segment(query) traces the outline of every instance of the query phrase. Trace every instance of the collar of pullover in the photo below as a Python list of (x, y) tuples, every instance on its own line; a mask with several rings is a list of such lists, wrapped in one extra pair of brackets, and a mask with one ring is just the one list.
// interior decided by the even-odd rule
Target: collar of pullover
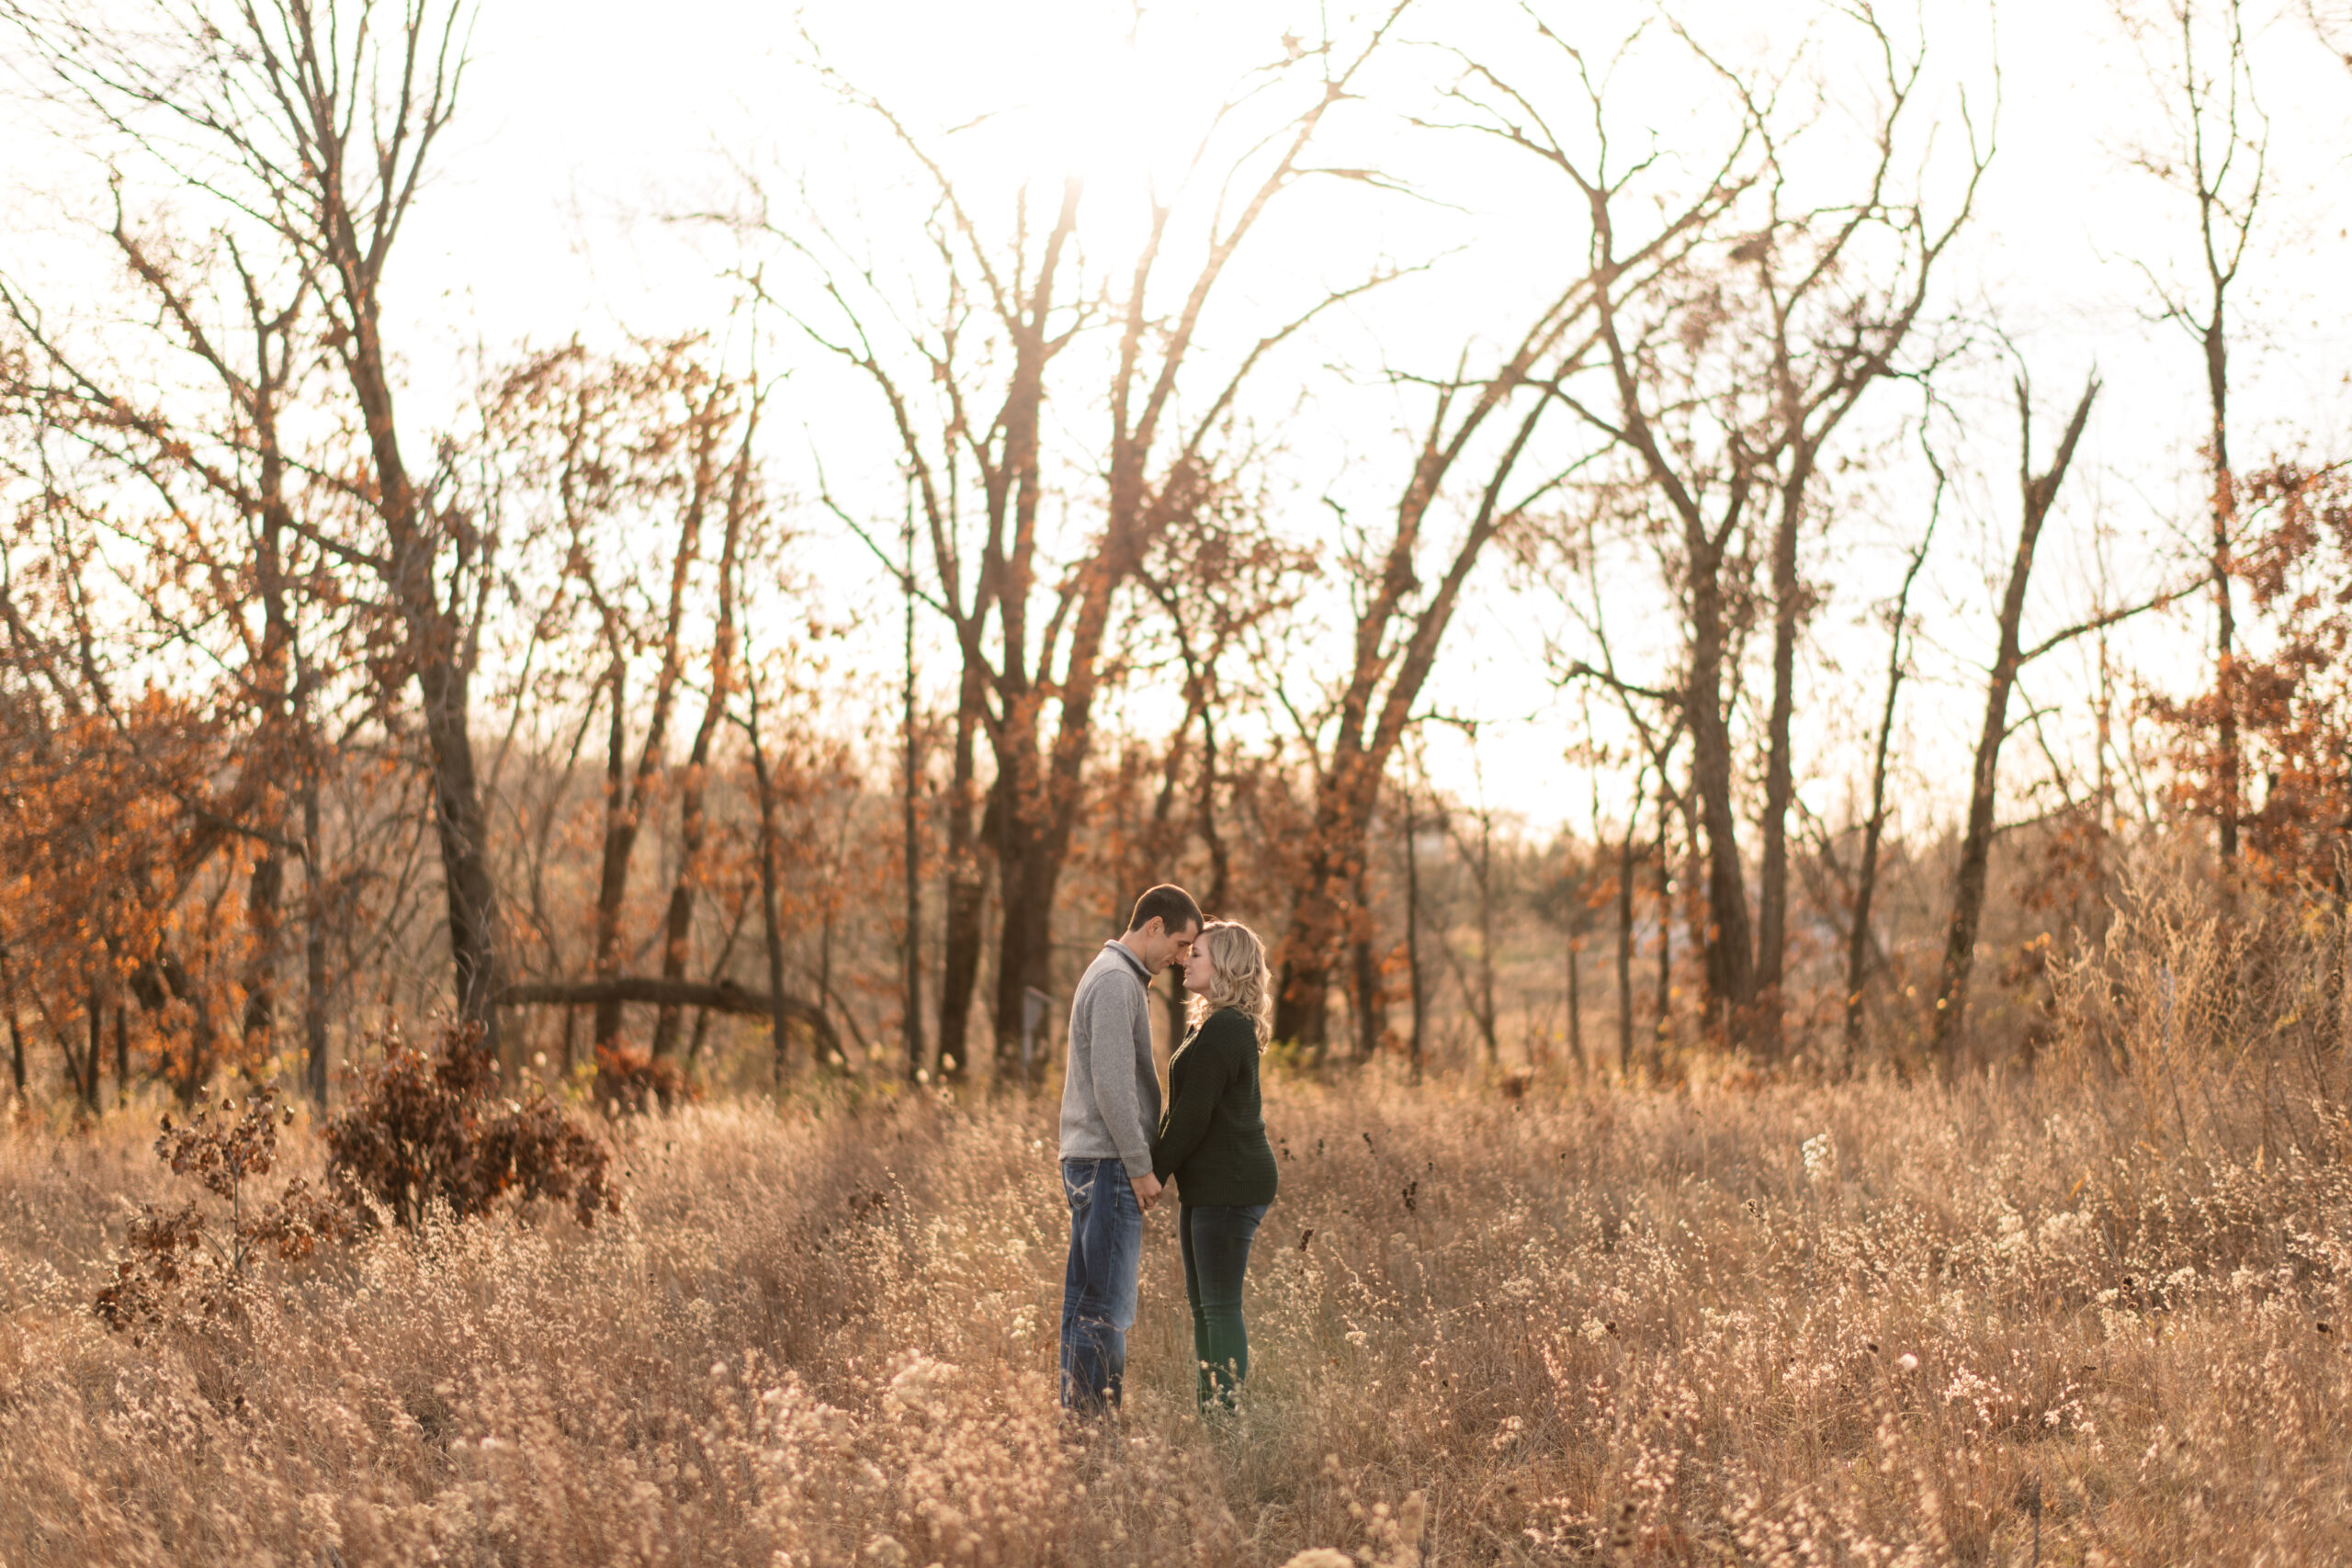
[(1151, 982), (1152, 976), (1139, 958), (1118, 939), (1111, 939), (1104, 943), (1105, 949), (1118, 953), (1132, 968), (1137, 976), (1148, 988)]

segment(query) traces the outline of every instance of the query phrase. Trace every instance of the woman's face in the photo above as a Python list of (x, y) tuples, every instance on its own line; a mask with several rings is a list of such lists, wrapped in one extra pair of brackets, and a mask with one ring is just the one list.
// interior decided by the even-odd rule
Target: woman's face
[(1183, 987), (1186, 991), (1204, 998), (1209, 995), (1214, 978), (1213, 967), (1204, 944), (1195, 942), (1184, 964)]

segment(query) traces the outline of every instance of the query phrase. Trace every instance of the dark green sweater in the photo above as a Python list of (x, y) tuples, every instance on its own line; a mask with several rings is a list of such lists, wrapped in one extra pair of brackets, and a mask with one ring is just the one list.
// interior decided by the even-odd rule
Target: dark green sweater
[(1252, 1021), (1230, 1007), (1212, 1014), (1188, 1035), (1170, 1060), (1168, 1104), (1153, 1145), (1154, 1173), (1163, 1181), (1174, 1180), (1182, 1206), (1272, 1204), (1277, 1193), (1278, 1172), (1262, 1118), (1259, 1072), (1260, 1053)]

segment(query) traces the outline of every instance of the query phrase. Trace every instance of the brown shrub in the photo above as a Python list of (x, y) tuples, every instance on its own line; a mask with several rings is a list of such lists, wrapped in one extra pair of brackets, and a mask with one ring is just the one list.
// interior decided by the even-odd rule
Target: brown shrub
[(298, 1176), (285, 1182), (275, 1195), (266, 1197), (258, 1185), (276, 1165), (279, 1126), (294, 1115), (267, 1084), (242, 1102), (224, 1098), (216, 1122), (209, 1103), (197, 1106), (192, 1122), (175, 1126), (167, 1113), (153, 1148), (174, 1174), (188, 1179), (228, 1207), (221, 1216), (196, 1198), (169, 1212), (146, 1203), (129, 1227), (109, 1283), (96, 1295), (95, 1311), (108, 1327), (121, 1332), (182, 1323), (234, 1310), (251, 1282), (251, 1266), (264, 1255), (289, 1261), (309, 1256), (318, 1243), (349, 1234), (349, 1216)]
[(420, 1050), (393, 1036), (383, 1041), (384, 1059), (366, 1074), (358, 1095), (323, 1130), (332, 1190), (365, 1222), (382, 1210), (402, 1229), (415, 1230), (432, 1201), (439, 1201), (459, 1220), (481, 1215), (504, 1196), (569, 1201), (582, 1224), (592, 1224), (598, 1210), (616, 1211), (618, 1202), (606, 1179), (610, 1151), (574, 1117), (535, 1088), (523, 1101), (501, 1099), (497, 1064), (477, 1045), (477, 1031), (438, 1028), (429, 1048)]
[(607, 1043), (595, 1047), (594, 1099), (609, 1111), (645, 1112), (656, 1108), (670, 1110), (700, 1100), (700, 1091), (682, 1067), (672, 1058), (654, 1056), (645, 1050)]

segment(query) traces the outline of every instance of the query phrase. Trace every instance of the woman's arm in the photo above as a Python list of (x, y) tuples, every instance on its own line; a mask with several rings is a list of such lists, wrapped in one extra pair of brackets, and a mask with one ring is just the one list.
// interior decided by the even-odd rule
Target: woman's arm
[(1216, 1108), (1233, 1076), (1233, 1059), (1220, 1025), (1227, 1021), (1221, 1016), (1204, 1021), (1200, 1035), (1185, 1054), (1185, 1077), (1181, 1091), (1177, 1089), (1171, 1069), (1171, 1097), (1152, 1150), (1154, 1173), (1163, 1181), (1187, 1160), (1204, 1137)]

